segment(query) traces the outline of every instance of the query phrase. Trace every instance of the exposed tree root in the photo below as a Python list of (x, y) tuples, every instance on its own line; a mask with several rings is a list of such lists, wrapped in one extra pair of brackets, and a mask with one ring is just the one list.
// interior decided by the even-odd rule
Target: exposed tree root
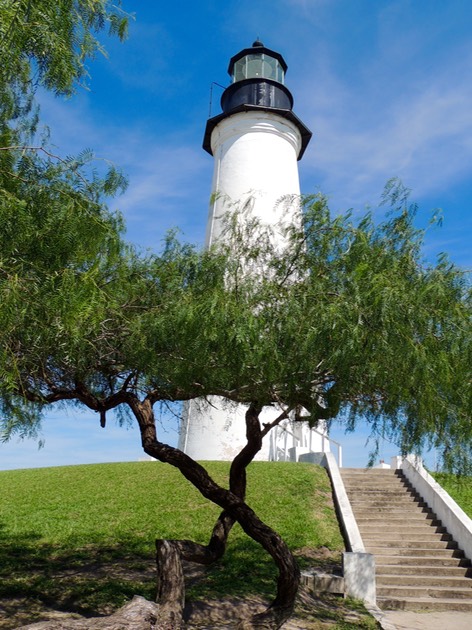
[(160, 606), (139, 596), (135, 596), (131, 601), (110, 616), (78, 619), (72, 619), (68, 618), (55, 621), (50, 620), (36, 623), (25, 626), (18, 630), (128, 630), (177, 630), (181, 626), (169, 625), (169, 621), (165, 619), (161, 619), (161, 613)]

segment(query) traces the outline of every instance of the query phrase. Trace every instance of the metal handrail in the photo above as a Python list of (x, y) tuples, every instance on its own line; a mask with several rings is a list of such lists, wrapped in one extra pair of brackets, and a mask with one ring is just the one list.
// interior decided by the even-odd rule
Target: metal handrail
[[(270, 434), (271, 443), (270, 446), (269, 459), (279, 461), (288, 461), (290, 458), (288, 452), (289, 448), (288, 443), (289, 436), (292, 437), (294, 447), (300, 446), (309, 448), (309, 452), (314, 452), (312, 448), (312, 444), (313, 432), (321, 436), (321, 452), (329, 452), (326, 448), (326, 441), (335, 445), (337, 449), (338, 468), (342, 468), (342, 446), (340, 443), (314, 428), (310, 428), (308, 443), (303, 444), (301, 439), (296, 436), (293, 432), (289, 430), (287, 425), (283, 425), (274, 428)], [(280, 438), (283, 431), (283, 449), (277, 444), (279, 436)]]

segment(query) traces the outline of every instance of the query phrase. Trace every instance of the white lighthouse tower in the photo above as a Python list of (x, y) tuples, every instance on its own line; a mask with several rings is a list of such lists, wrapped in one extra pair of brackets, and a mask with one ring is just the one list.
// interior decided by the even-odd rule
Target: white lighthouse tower
[(255, 41), (252, 47), (241, 51), (230, 60), (228, 71), (233, 82), (224, 92), (221, 99), (223, 113), (207, 121), (203, 146), (214, 158), (214, 170), (211, 201), (206, 236), (207, 245), (211, 245), (221, 237), (222, 218), (232, 205), (243, 209), (264, 224), (275, 225), (300, 221), (299, 197), (300, 189), (297, 162), (303, 154), (312, 134), (293, 112), (293, 97), (284, 84), (287, 65), (281, 55), (265, 47), (260, 41)]
[[(230, 60), (228, 71), (232, 81), (221, 97), (222, 113), (208, 120), (202, 147), (214, 157), (214, 172), (206, 238), (207, 247), (224, 237), (224, 215), (233, 207), (241, 208), (262, 224), (280, 227), (289, 223), (300, 224), (300, 189), (297, 162), (303, 155), (312, 134), (293, 112), (293, 98), (285, 83), (286, 64), (282, 55), (267, 48), (259, 41), (255, 41), (252, 47), (242, 50)], [(196, 460), (232, 460), (245, 443), (245, 405), (237, 405), (213, 396), (210, 401), (196, 400), (185, 404), (178, 447)], [(263, 448), (258, 455), (259, 460), (273, 458), (274, 442), (267, 435)], [(261, 422), (269, 422), (279, 415), (280, 409), (265, 407), (261, 415)], [(284, 247), (284, 236), (275, 234), (274, 247)], [(298, 441), (300, 445), (304, 428), (298, 427), (296, 431), (300, 437)]]

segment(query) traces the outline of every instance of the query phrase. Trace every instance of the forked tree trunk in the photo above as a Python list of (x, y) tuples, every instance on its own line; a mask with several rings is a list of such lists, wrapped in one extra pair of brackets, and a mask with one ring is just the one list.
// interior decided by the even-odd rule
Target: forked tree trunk
[[(261, 545), (272, 557), (279, 571), (276, 598), (265, 612), (256, 615), (242, 624), (241, 628), (279, 628), (292, 613), (300, 579), (299, 569), (293, 556), (282, 538), (273, 530), (260, 520), (244, 500), (246, 484), (245, 469), (261, 446), (263, 436), (267, 431), (267, 426), (262, 432), (258, 417), (261, 409), (256, 405), (251, 405), (246, 415), (248, 444), (235, 459), (231, 468), (229, 490), (223, 488), (214, 482), (203, 467), (182, 452), (157, 440), (152, 404), (149, 400), (140, 401), (133, 397), (129, 404), (139, 424), (144, 452), (161, 461), (175, 466), (200, 492), (203, 496), (218, 505), (224, 510), (214, 528), (210, 544), (206, 547), (187, 541), (157, 541), (160, 603), (169, 620), (177, 624), (177, 618), (183, 607), (184, 590), (180, 557), (208, 564), (224, 552), (229, 531), (234, 521), (238, 521), (245, 533)], [(169, 576), (163, 574), (163, 567), (173, 567), (169, 586), (163, 585)]]
[[(182, 614), (185, 598), (185, 587), (181, 560), (193, 562), (204, 565), (212, 564), (221, 558), (225, 552), (229, 534), (236, 520), (227, 511), (223, 511), (216, 522), (209, 542), (206, 546), (187, 540), (156, 540), (157, 587), (157, 600), (167, 612), (168, 618), (175, 621), (178, 611)], [(244, 500), (246, 489), (246, 468), (263, 445), (258, 420), (258, 410), (251, 406), (246, 419), (247, 427), (247, 443), (231, 464), (229, 490)], [(259, 431), (251, 430), (256, 424)]]

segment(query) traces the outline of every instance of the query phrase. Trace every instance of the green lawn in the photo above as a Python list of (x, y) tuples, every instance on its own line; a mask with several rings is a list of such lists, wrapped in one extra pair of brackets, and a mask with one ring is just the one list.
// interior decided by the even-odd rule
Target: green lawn
[(472, 517), (472, 477), (459, 477), (453, 474), (445, 473), (433, 473), (433, 476), (436, 480), (451, 496), (471, 519)]
[[(10, 471), (0, 472), (0, 603), (18, 598), (59, 609), (88, 614), (106, 614), (136, 594), (154, 599), (154, 539), (159, 538), (188, 538), (204, 543), (220, 510), (202, 498), (175, 469), (156, 462), (139, 462)], [(314, 563), (308, 550), (323, 547), (336, 552), (344, 547), (333, 509), (330, 485), (325, 470), (311, 465), (255, 462), (248, 469), (248, 502), (262, 518), (282, 535), (303, 564)], [(191, 596), (212, 598), (222, 595), (273, 594), (276, 572), (271, 560), (261, 548), (246, 537), (238, 525), (232, 533), (226, 557), (191, 587)], [(222, 484), (227, 481), (228, 467), (227, 463), (214, 462), (207, 464), (211, 474)]]

